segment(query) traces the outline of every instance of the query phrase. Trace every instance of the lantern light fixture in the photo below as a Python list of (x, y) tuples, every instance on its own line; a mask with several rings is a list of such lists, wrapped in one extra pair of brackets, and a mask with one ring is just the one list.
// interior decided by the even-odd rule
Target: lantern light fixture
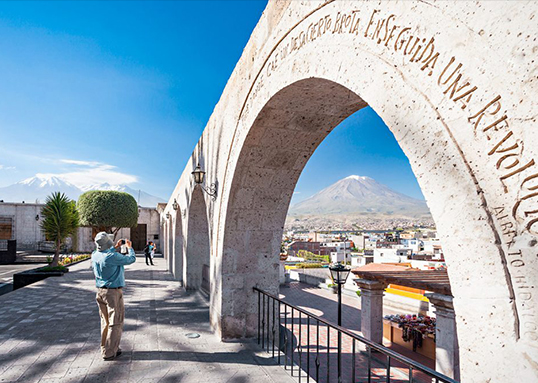
[(333, 282), (338, 285), (346, 284), (345, 283), (349, 275), (351, 269), (340, 262), (330, 264), (329, 268)]
[(206, 172), (202, 169), (199, 163), (198, 164), (192, 173), (195, 184), (200, 185), (201, 189), (205, 192), (210, 196), (211, 196), (213, 200), (216, 200), (217, 194), (217, 186), (214, 182), (207, 188), (206, 189), (203, 185)]
[(171, 216), (172, 215), (168, 212), (166, 215), (166, 217), (169, 221), (171, 217)]
[(177, 211), (179, 208), (179, 204), (178, 204), (176, 199), (174, 199), (174, 201), (172, 205), (173, 209)]
[(40, 217), (39, 215), (36, 215), (35, 218), (36, 221), (39, 221)]

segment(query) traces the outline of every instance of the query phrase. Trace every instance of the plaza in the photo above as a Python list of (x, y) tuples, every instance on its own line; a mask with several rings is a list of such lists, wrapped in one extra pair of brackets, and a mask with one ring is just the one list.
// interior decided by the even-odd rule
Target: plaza
[[(162, 259), (157, 259), (155, 267), (149, 269), (141, 258), (127, 269), (125, 295), (126, 317), (121, 346), (123, 354), (115, 361), (103, 361), (99, 347), (100, 323), (95, 296), (95, 283), (89, 260), (72, 266), (70, 272), (61, 277), (53, 277), (7, 294), (0, 296), (0, 349), (0, 382), (44, 383), (107, 382), (246, 382), (294, 382), (292, 378), (252, 341), (221, 343), (210, 329), (207, 300), (198, 292), (185, 292), (166, 270)], [(186, 335), (195, 333), (200, 337), (192, 339)]]
[[(344, 375), (344, 381), (390, 380), (400, 382), (424, 380), (423, 373), (444, 382), (489, 383), (533, 382), (538, 380), (538, 309), (535, 292), (538, 281), (538, 136), (535, 129), (538, 107), (536, 2), (386, 1), (274, 1), (269, 1), (242, 52), (188, 160), (178, 164), (170, 159), (177, 148), (166, 146), (171, 139), (154, 128), (156, 137), (167, 150), (156, 149), (168, 174), (180, 174), (171, 194), (150, 213), (152, 229), (139, 236), (141, 244), (156, 238), (164, 257), (154, 269), (146, 269), (140, 261), (127, 270), (126, 319), (122, 355), (111, 364), (100, 360), (97, 341), (99, 333), (92, 277), (87, 261), (73, 266), (70, 273), (0, 296), (0, 381), (41, 382), (100, 381), (285, 382), (315, 376), (319, 382), (330, 382)], [(443, 376), (382, 346), (378, 335), (360, 330), (365, 320), (335, 326), (333, 314), (303, 309), (311, 301), (333, 303), (319, 294), (281, 289), (281, 245), (286, 216), (297, 184), (309, 159), (334, 129), (357, 112), (370, 107), (386, 125), (405, 154), (433, 217), (446, 260), (443, 283), (450, 288), (437, 312), (450, 320), (450, 342), (436, 346), (448, 355), (450, 376)], [(385, 284), (370, 281), (361, 285), (363, 302), (374, 302), (379, 330)], [(114, 169), (110, 165), (65, 159), (100, 171)], [(90, 228), (85, 229), (86, 246), (92, 247)], [(202, 14), (184, 14), (185, 19), (197, 19)], [(310, 342), (315, 329), (317, 348)], [(35, 211), (27, 217), (39, 221)], [(40, 233), (29, 227), (30, 237)]]

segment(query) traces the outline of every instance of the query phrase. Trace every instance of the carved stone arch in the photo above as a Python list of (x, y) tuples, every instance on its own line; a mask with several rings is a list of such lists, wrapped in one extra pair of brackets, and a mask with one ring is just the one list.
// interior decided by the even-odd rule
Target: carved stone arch
[(204, 273), (204, 269), (209, 269), (210, 265), (210, 243), (208, 217), (205, 197), (200, 187), (194, 187), (192, 192), (188, 210), (186, 247), (185, 256), (183, 264), (183, 282), (186, 289), (199, 289), (202, 285), (202, 278)]
[(169, 272), (172, 272), (172, 266), (174, 255), (174, 229), (175, 225), (174, 220), (175, 219), (174, 215), (170, 214), (170, 217), (167, 222), (167, 255), (168, 253), (167, 262), (167, 268)]
[(181, 210), (180, 207), (176, 212), (174, 229), (173, 244), (173, 254), (172, 267), (171, 271), (173, 275), (176, 280), (183, 281), (183, 272), (184, 250), (184, 239)]
[(538, 135), (533, 133), (538, 113), (535, 49), (537, 2), (363, 2), (331, 1), (321, 2), (278, 1), (270, 2), (244, 51), (198, 144), (199, 151), (187, 165), (176, 189), (191, 196), (190, 174), (195, 156), (204, 156), (208, 175), (219, 180), (219, 195), (212, 207), (211, 224), (215, 258), (215, 282), (212, 286), (211, 323), (223, 338), (252, 336), (256, 323), (256, 302), (251, 288), (257, 285), (271, 292), (277, 292), (278, 251), (285, 214), (298, 176), (314, 149), (340, 120), (367, 103), (388, 125), (409, 160), (435, 219), (445, 251), (452, 288), (460, 345), (461, 377), (464, 382), (514, 381), (514, 370), (518, 381), (535, 381), (538, 368), (538, 306), (535, 302), (538, 279), (537, 237), (538, 227), (538, 194), (533, 186), (538, 169)]

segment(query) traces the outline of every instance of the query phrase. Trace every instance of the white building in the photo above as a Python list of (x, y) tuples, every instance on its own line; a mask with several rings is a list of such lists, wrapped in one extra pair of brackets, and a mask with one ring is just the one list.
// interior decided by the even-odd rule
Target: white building
[[(0, 240), (6, 240), (13, 239), (17, 241), (17, 250), (38, 250), (38, 244), (46, 240), (40, 227), (43, 218), (41, 212), (44, 204), (18, 203), (4, 203), (0, 202)], [(148, 241), (156, 242), (158, 250), (160, 247), (160, 216), (156, 209), (150, 208), (139, 207), (139, 213), (138, 224), (136, 228), (127, 228), (121, 229), (117, 235), (117, 238), (124, 238), (133, 241), (133, 247), (138, 251), (142, 250), (145, 245)], [(72, 247), (72, 251), (81, 252), (91, 252), (96, 248), (93, 239), (92, 227), (80, 227), (77, 232), (77, 236), (68, 241), (68, 245)]]
[(401, 263), (409, 261), (409, 260), (412, 255), (412, 250), (407, 248), (402, 249), (386, 248), (380, 248), (378, 249), (374, 249), (374, 263)]

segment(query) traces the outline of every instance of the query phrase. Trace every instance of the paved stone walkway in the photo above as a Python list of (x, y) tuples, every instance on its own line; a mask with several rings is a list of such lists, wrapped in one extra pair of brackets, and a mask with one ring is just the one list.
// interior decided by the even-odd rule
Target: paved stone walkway
[[(253, 343), (222, 343), (212, 334), (208, 322), (208, 308), (206, 300), (198, 293), (184, 292), (165, 270), (165, 259), (155, 259), (156, 266), (147, 268), (143, 259), (138, 258), (136, 263), (126, 268), (127, 286), (124, 291), (126, 307), (126, 318), (121, 347), (124, 354), (114, 361), (102, 361), (99, 348), (100, 329), (92, 275), (88, 261), (72, 266), (71, 271), (62, 277), (53, 277), (0, 297), (0, 382), (48, 383), (103, 382), (164, 382), (203, 382), (212, 383), (231, 382), (235, 383), (294, 382), (287, 372), (275, 363)], [(198, 339), (189, 339), (185, 335), (194, 332), (201, 334)]]

